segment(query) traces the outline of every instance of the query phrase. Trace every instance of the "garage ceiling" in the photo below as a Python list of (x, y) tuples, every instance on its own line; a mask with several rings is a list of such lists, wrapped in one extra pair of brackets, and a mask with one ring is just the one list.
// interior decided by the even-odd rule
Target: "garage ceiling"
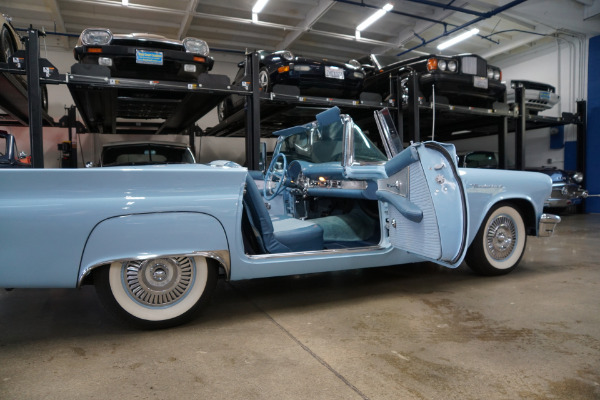
[[(371, 53), (403, 54), (408, 57), (424, 53), (439, 53), (436, 47), (443, 39), (432, 40), (459, 27), (480, 28), (480, 34), (444, 51), (445, 54), (471, 52), (490, 58), (498, 54), (519, 51), (532, 45), (555, 40), (552, 36), (558, 34), (595, 36), (600, 34), (600, 0), (474, 0), (470, 1), (456, 0), (270, 0), (258, 17), (258, 21), (253, 22), (251, 10), (256, 0), (130, 0), (128, 6), (123, 6), (121, 0), (1, 0), (0, 11), (13, 17), (13, 23), (17, 28), (36, 27), (51, 33), (77, 35), (86, 27), (107, 27), (116, 33), (137, 32), (152, 32), (172, 38), (194, 36), (207, 41), (214, 55), (226, 53), (242, 53), (246, 50), (264, 49), (269, 50), (289, 49), (295, 53), (341, 60), (347, 60)], [(360, 39), (355, 38), (355, 27), (371, 14), (388, 2), (395, 8), (363, 32)], [(61, 41), (65, 47), (73, 46), (75, 38)], [(501, 7), (510, 7), (500, 13), (492, 16)]]

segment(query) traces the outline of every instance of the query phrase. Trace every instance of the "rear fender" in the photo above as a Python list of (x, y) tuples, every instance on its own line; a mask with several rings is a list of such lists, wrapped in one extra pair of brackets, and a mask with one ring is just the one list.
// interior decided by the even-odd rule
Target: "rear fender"
[(111, 218), (103, 221), (96, 225), (88, 237), (82, 256), (78, 276), (78, 287), (94, 268), (117, 261), (136, 260), (154, 258), (164, 256), (203, 256), (217, 260), (223, 267), (228, 278), (230, 273), (230, 263), (227, 237), (223, 227), (217, 219), (207, 214), (188, 212), (167, 212), (163, 213), (135, 214)]

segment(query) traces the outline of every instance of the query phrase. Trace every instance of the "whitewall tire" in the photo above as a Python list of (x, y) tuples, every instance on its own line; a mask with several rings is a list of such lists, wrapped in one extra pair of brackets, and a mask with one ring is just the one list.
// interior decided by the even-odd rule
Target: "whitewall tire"
[(526, 244), (526, 230), (524, 222), (519, 210), (511, 205), (504, 204), (493, 207), (487, 215), (467, 253), (465, 260), (471, 269), (483, 275), (501, 275), (512, 271), (519, 263), (524, 253)]
[(141, 328), (161, 328), (174, 326), (189, 321), (208, 300), (215, 286), (217, 278), (217, 270), (202, 257), (163, 257), (146, 260), (136, 260), (113, 263), (97, 272), (95, 283), (98, 294), (105, 307), (118, 317)]

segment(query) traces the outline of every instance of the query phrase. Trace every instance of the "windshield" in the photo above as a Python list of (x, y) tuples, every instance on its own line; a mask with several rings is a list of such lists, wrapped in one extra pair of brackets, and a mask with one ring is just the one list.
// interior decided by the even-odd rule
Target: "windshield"
[(135, 145), (108, 147), (103, 150), (102, 157), (102, 166), (142, 165), (154, 164), (191, 163), (195, 162), (190, 150), (184, 147), (179, 147), (164, 145), (158, 145), (148, 144), (146, 145)]
[[(341, 162), (343, 155), (343, 148), (344, 126), (342, 121), (337, 121), (322, 128), (317, 127), (317, 124), (312, 124), (306, 125), (302, 131), (283, 138), (280, 143), (279, 148), (279, 152), (284, 153), (289, 163), (295, 160), (300, 160), (314, 163), (337, 162)], [(354, 158), (355, 162), (362, 163), (385, 162), (387, 158), (357, 125), (352, 122), (352, 127), (354, 135)]]

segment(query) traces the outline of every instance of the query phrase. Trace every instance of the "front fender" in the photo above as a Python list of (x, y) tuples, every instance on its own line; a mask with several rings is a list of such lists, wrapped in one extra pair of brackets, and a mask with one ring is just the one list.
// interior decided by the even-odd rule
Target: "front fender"
[(137, 214), (121, 216), (107, 219), (97, 224), (89, 235), (82, 254), (78, 277), (78, 285), (96, 267), (120, 260), (144, 259), (162, 256), (183, 255), (202, 255), (217, 259), (228, 272), (229, 268), (229, 248), (226, 234), (222, 225), (217, 219), (207, 214), (192, 212), (166, 212), (162, 213)]
[(466, 189), (470, 215), (469, 244), (472, 242), (489, 210), (497, 203), (505, 201), (510, 201), (520, 204), (526, 204), (533, 215), (525, 216), (526, 221), (530, 221), (529, 227), (535, 232), (537, 228), (537, 223), (543, 211), (544, 200), (550, 195), (552, 184), (551, 180), (547, 175), (535, 172), (468, 168), (460, 168), (459, 173)]

